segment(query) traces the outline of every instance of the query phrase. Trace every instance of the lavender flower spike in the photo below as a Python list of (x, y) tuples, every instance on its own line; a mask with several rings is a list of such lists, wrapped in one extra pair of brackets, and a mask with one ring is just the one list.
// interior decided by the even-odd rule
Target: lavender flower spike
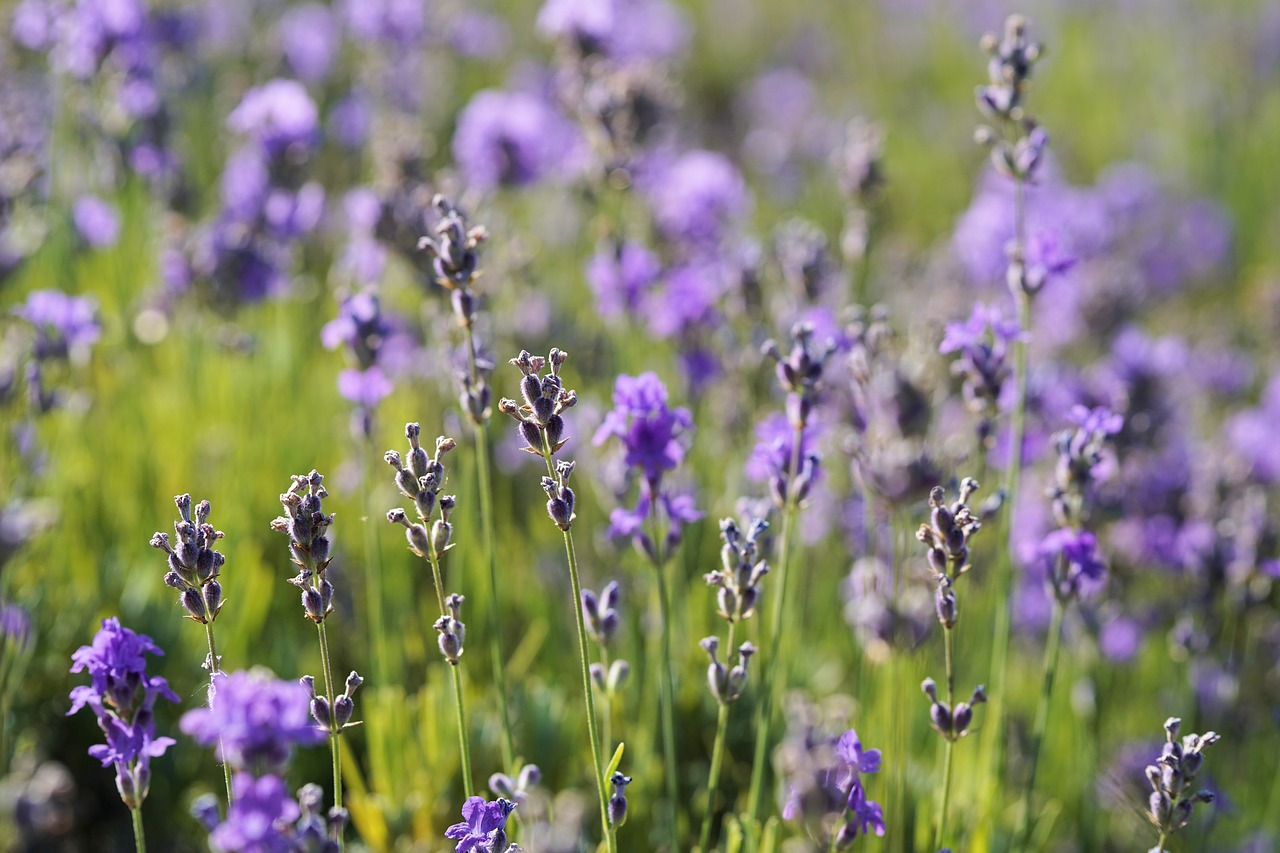
[(1147, 766), (1145, 772), (1152, 789), (1149, 799), (1148, 815), (1159, 831), (1158, 844), (1150, 853), (1167, 853), (1165, 846), (1168, 837), (1184, 828), (1189, 822), (1195, 803), (1212, 803), (1215, 797), (1211, 791), (1201, 790), (1193, 792), (1195, 779), (1203, 764), (1203, 750), (1220, 739), (1218, 733), (1190, 734), (1177, 741), (1181, 719), (1171, 717), (1165, 722), (1166, 740), (1156, 764)]
[(445, 838), (458, 841), (454, 853), (507, 853), (515, 848), (509, 844), (506, 833), (506, 824), (517, 804), (502, 797), (492, 803), (486, 802), (483, 798), (474, 796), (467, 799), (462, 809), (463, 822), (452, 825), (445, 831)]
[[(164, 583), (178, 591), (180, 604), (186, 612), (187, 617), (198, 623), (207, 625), (215, 620), (223, 605), (221, 584), (218, 579), (224, 562), (224, 556), (211, 546), (225, 535), (207, 522), (212, 509), (208, 500), (202, 501), (193, 508), (190, 495), (184, 494), (173, 498), (181, 516), (174, 524), (178, 547), (172, 547), (168, 534), (156, 532), (150, 541), (151, 546), (167, 553), (169, 570), (164, 577)], [(206, 663), (211, 672), (218, 670), (218, 661), (211, 659)]]

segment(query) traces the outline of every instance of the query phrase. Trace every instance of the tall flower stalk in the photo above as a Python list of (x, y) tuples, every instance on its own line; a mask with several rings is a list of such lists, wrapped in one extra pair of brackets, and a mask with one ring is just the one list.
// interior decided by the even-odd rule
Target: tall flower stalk
[[(777, 465), (769, 483), (772, 501), (782, 514), (782, 526), (778, 549), (778, 591), (771, 616), (769, 634), (763, 639), (762, 646), (766, 650), (755, 730), (756, 736), (747, 808), (747, 826), (753, 829), (758, 818), (765, 781), (765, 765), (769, 752), (773, 710), (784, 684), (779, 678), (780, 661), (787, 659), (786, 651), (798, 642), (798, 630), (783, 632), (788, 594), (790, 560), (797, 514), (818, 474), (819, 457), (805, 446), (806, 433), (818, 395), (818, 387), (827, 361), (836, 349), (829, 340), (823, 349), (815, 349), (812, 340), (814, 330), (811, 324), (799, 323), (791, 330), (792, 347), (785, 357), (775, 341), (765, 342), (764, 353), (776, 362), (779, 383), (787, 393), (786, 414), (792, 434), (788, 449), (785, 442), (776, 449), (785, 449), (786, 460)], [(792, 620), (798, 629), (799, 620)]]
[[(292, 487), (279, 497), (286, 514), (273, 520), (270, 528), (290, 536), (291, 561), (299, 567), (299, 574), (289, 580), (300, 592), (305, 618), (316, 624), (325, 694), (313, 698), (311, 709), (313, 717), (328, 732), (332, 762), (334, 809), (342, 809), (341, 752), (339, 738), (354, 710), (351, 695), (362, 681), (354, 671), (348, 679), (346, 692), (340, 696), (336, 693), (330, 647), (325, 621), (333, 611), (334, 588), (327, 575), (332, 544), (326, 532), (333, 522), (333, 516), (324, 513), (322, 502), (328, 494), (323, 485), (323, 476), (313, 469), (309, 474), (292, 476)], [(342, 844), (341, 833), (337, 843)]]
[[(499, 401), (499, 410), (518, 421), (520, 433), (528, 451), (543, 458), (547, 471), (540, 484), (548, 497), (547, 509), (551, 519), (562, 532), (564, 541), (573, 597), (572, 608), (576, 618), (581, 671), (592, 760), (591, 767), (597, 789), (602, 827), (609, 853), (618, 853), (614, 823), (610, 820), (609, 799), (606, 795), (604, 774), (605, 766), (593, 697), (588, 655), (587, 634), (581, 601), (582, 595), (577, 558), (571, 529), (574, 518), (575, 495), (569, 483), (574, 467), (574, 462), (552, 459), (566, 441), (562, 412), (576, 404), (577, 392), (564, 388), (559, 373), (568, 356), (564, 351), (553, 347), (546, 359), (532, 356), (525, 350), (509, 362), (523, 373), (521, 385), (523, 405), (505, 397)], [(544, 367), (550, 367), (545, 377), (540, 375)]]
[(1167, 838), (1187, 826), (1196, 803), (1212, 803), (1216, 796), (1209, 790), (1194, 791), (1194, 782), (1203, 765), (1203, 749), (1221, 739), (1216, 732), (1186, 735), (1178, 742), (1181, 720), (1172, 716), (1165, 721), (1166, 742), (1156, 763), (1145, 768), (1145, 774), (1153, 789), (1149, 797), (1148, 816), (1159, 832), (1157, 844), (1150, 853), (1168, 853), (1166, 846)]
[[(761, 582), (770, 569), (759, 553), (759, 538), (767, 527), (767, 522), (757, 519), (744, 535), (732, 518), (721, 521), (721, 568), (703, 576), (709, 586), (717, 589), (718, 614), (728, 623), (726, 649), (733, 654), (737, 624), (754, 614), (761, 595)], [(700, 835), (699, 850), (710, 851), (711, 832), (725, 748), (729, 708), (741, 695), (746, 685), (748, 661), (757, 648), (748, 641), (737, 648), (738, 663), (730, 669), (720, 662), (717, 655), (720, 640), (715, 635), (701, 640), (701, 646), (709, 654), (708, 686), (719, 705), (716, 733), (709, 772), (707, 806)]]
[[(163, 576), (165, 584), (178, 591), (180, 605), (189, 619), (204, 626), (208, 649), (208, 654), (203, 665), (209, 674), (211, 696), (216, 676), (222, 672), (215, 642), (214, 623), (223, 606), (220, 571), (225, 561), (223, 555), (211, 546), (225, 535), (208, 522), (212, 507), (208, 500), (200, 501), (193, 509), (191, 495), (183, 494), (174, 498), (180, 517), (174, 524), (177, 546), (173, 547), (167, 533), (156, 532), (149, 543), (166, 554), (169, 571)], [(222, 766), (228, 805), (230, 806), (233, 794), (231, 769), (224, 761)]]
[(441, 653), (450, 666), (454, 689), (455, 712), (465, 793), (470, 797), (475, 790), (472, 777), (469, 739), (459, 665), (465, 637), (465, 626), (459, 615), (464, 596), (455, 593), (445, 596), (441, 563), (445, 553), (453, 547), (450, 516), (456, 505), (456, 498), (451, 495), (440, 495), (447, 478), (442, 457), (457, 446), (453, 438), (437, 437), (435, 453), (430, 458), (420, 444), (420, 424), (408, 423), (405, 428), (410, 450), (407, 467), (398, 452), (389, 449), (383, 458), (396, 470), (395, 483), (401, 494), (413, 501), (418, 520), (411, 523), (404, 509), (396, 508), (387, 513), (388, 521), (405, 527), (410, 550), (429, 563), (440, 614), (434, 625)]
[(935, 583), (935, 610), (944, 633), (945, 703), (939, 700), (936, 685), (932, 678), (925, 680), (921, 688), (931, 701), (930, 714), (933, 727), (944, 738), (944, 767), (935, 847), (941, 848), (945, 841), (951, 789), (954, 745), (957, 740), (967, 734), (975, 705), (986, 700), (985, 688), (980, 685), (974, 690), (969, 702), (955, 703), (954, 631), (959, 616), (954, 583), (971, 569), (969, 546), (970, 539), (982, 526), (968, 506), (969, 499), (979, 486), (972, 478), (966, 478), (960, 483), (958, 501), (948, 507), (942, 487), (934, 487), (929, 496), (931, 511), (930, 522), (920, 526), (916, 536), (927, 549), (928, 561)]
[(450, 291), (452, 309), (465, 338), (467, 369), (458, 376), (462, 409), (473, 425), (482, 541), (489, 586), (489, 649), (503, 732), (501, 745), (504, 769), (515, 773), (515, 751), (501, 638), (501, 616), (496, 564), (496, 540), (493, 508), (491, 463), (488, 427), (492, 412), (488, 378), (493, 366), (480, 358), (475, 331), (479, 302), (474, 286), (480, 275), (479, 248), (488, 238), (488, 231), (481, 225), (469, 227), (464, 214), (442, 195), (436, 195), (432, 202), (442, 216), (432, 236), (422, 237), (419, 246), (433, 255), (433, 270), (438, 284)]

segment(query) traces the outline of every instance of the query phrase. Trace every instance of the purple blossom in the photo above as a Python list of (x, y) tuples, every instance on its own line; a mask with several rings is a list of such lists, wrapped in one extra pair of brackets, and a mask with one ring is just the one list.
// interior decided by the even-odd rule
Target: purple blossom
[(646, 293), (658, 280), (662, 272), (661, 263), (655, 254), (638, 243), (626, 242), (618, 245), (601, 247), (588, 263), (586, 277), (595, 292), (599, 313), (606, 318), (616, 318), (636, 313)]
[(688, 409), (682, 407), (674, 409), (669, 407), (666, 387), (655, 372), (647, 372), (637, 377), (621, 375), (617, 378), (613, 395), (614, 409), (609, 412), (593, 437), (593, 443), (598, 446), (612, 437), (618, 438), (625, 449), (625, 465), (641, 470), (648, 481), (656, 488), (665, 473), (677, 467), (684, 458), (685, 448), (680, 438), (693, 430), (692, 418)]
[(227, 120), (228, 127), (234, 131), (251, 136), (273, 156), (278, 156), (291, 146), (311, 147), (315, 143), (317, 134), (318, 109), (302, 84), (294, 80), (279, 78), (249, 90)]
[(33, 636), (30, 613), (20, 605), (0, 600), (0, 642), (24, 652), (30, 650), (33, 645)]
[(182, 731), (204, 746), (217, 745), (218, 757), (239, 770), (282, 772), (289, 762), (295, 745), (309, 746), (323, 742), (329, 733), (316, 727), (310, 716), (311, 694), (302, 683), (277, 680), (265, 671), (255, 670), (216, 675), (210, 693), (210, 707), (192, 710), (184, 715), (179, 723)]
[[(761, 482), (788, 471), (792, 463), (796, 431), (785, 414), (776, 412), (767, 416), (757, 424), (755, 431), (757, 442), (745, 466), (745, 474), (751, 482)], [(805, 427), (802, 433), (799, 454), (801, 460), (817, 452), (817, 445), (826, 428), (819, 422), (811, 420)]]
[(354, 90), (345, 97), (336, 102), (329, 112), (327, 128), (332, 137), (340, 144), (350, 149), (358, 149), (365, 143), (370, 133), (373, 120), (373, 106), (367, 94), (360, 90)]
[(426, 32), (426, 6), (419, 0), (345, 0), (342, 6), (344, 19), (357, 39), (368, 42), (379, 42), (400, 46), (407, 46), (419, 43)]
[(468, 797), (462, 808), (464, 821), (450, 826), (445, 833), (445, 838), (458, 841), (454, 853), (467, 853), (472, 850), (478, 853), (504, 853), (509, 848), (505, 829), (507, 821), (515, 806), (514, 802), (501, 798), (492, 803), (486, 802), (482, 797)]
[(36, 329), (35, 358), (66, 358), (70, 352), (87, 348), (97, 340), (101, 332), (94, 304), (88, 297), (74, 297), (57, 290), (38, 290), (30, 293), (25, 304), (13, 310), (13, 314), (30, 322)]
[(110, 247), (117, 242), (120, 230), (120, 216), (113, 206), (93, 195), (83, 195), (75, 202), (72, 216), (78, 235), (91, 247), (100, 248)]
[(1106, 576), (1106, 567), (1098, 554), (1096, 537), (1091, 532), (1062, 528), (1050, 532), (1041, 542), (1037, 551), (1038, 572), (1042, 572), (1060, 599), (1065, 601), (1074, 599), (1101, 588)]
[(295, 829), (291, 824), (299, 818), (301, 811), (297, 802), (289, 795), (284, 780), (274, 774), (256, 778), (249, 773), (236, 773), (232, 780), (233, 797), (225, 821), (214, 828), (209, 838), (210, 846), (217, 851), (252, 851), (256, 853), (289, 853), (298, 849)]
[(750, 205), (750, 196), (740, 172), (725, 155), (705, 150), (693, 150), (684, 153), (674, 160), (657, 166), (651, 174), (645, 174), (642, 188), (649, 202), (658, 229), (669, 239), (694, 246), (715, 246), (725, 237), (731, 224), (745, 214)]
[(782, 813), (785, 820), (832, 815), (842, 820), (847, 813), (849, 820), (838, 831), (843, 839), (853, 840), (859, 834), (874, 833), (883, 837), (885, 830), (882, 808), (878, 804), (867, 799), (861, 775), (879, 772), (882, 754), (879, 749), (864, 750), (855, 730), (850, 729), (837, 739), (822, 739), (806, 745), (807, 759), (800, 756), (800, 772), (790, 779), (789, 794)]
[(682, 52), (689, 39), (689, 27), (684, 15), (667, 0), (547, 0), (538, 15), (536, 25), (538, 32), (547, 37), (571, 41), (582, 53), (598, 53), (609, 59), (621, 62), (669, 59)]
[(1003, 351), (1007, 346), (1023, 337), (1021, 330), (1016, 320), (1004, 318), (1003, 312), (997, 305), (987, 306), (979, 301), (966, 321), (948, 323), (939, 349), (940, 353), (989, 351), (998, 347)]
[(1229, 446), (1248, 464), (1250, 476), (1263, 483), (1272, 483), (1280, 481), (1280, 441), (1275, 440), (1275, 425), (1280, 419), (1280, 371), (1271, 377), (1262, 393), (1259, 406), (1236, 414), (1226, 421), (1224, 430)]
[(294, 73), (303, 81), (317, 82), (328, 76), (341, 43), (341, 33), (333, 15), (327, 7), (316, 3), (306, 3), (287, 9), (277, 24), (277, 40), (286, 59)]
[(476, 189), (489, 190), (502, 186), (526, 186), (565, 170), (580, 145), (576, 130), (540, 96), (526, 92), (490, 90), (478, 92), (459, 115), (452, 145), (454, 157), (468, 184)]
[(641, 302), (640, 310), (650, 334), (659, 338), (669, 338), (688, 332), (704, 332), (718, 324), (717, 305), (732, 284), (732, 270), (719, 258), (707, 257), (671, 268), (662, 277), (657, 285), (648, 290)]
[(346, 369), (340, 372), (338, 378), (338, 389), (343, 398), (367, 410), (373, 409), (380, 401), (390, 395), (394, 390), (394, 385), (379, 366), (374, 365), (364, 370)]

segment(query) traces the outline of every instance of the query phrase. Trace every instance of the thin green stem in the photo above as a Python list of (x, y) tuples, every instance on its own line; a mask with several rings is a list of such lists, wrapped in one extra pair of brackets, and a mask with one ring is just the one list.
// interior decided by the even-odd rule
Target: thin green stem
[[(571, 582), (572, 608), (575, 615), (589, 739), (592, 752), (592, 772), (597, 788), (602, 829), (609, 853), (618, 853), (615, 833), (611, 829), (608, 817), (608, 802), (602, 770), (604, 765), (589, 669), (587, 634), (581, 603), (581, 586), (573, 537), (570, 529), (566, 528), (562, 530)], [(549, 477), (555, 479), (555, 470), (552, 461), (552, 452), (545, 430), (542, 430), (543, 454)]]
[(787, 479), (788, 489), (783, 510), (783, 521), (779, 544), (777, 594), (772, 612), (769, 638), (762, 646), (762, 651), (769, 653), (767, 665), (762, 668), (761, 697), (756, 718), (756, 738), (748, 797), (747, 826), (752, 832), (759, 814), (764, 782), (766, 757), (769, 751), (770, 733), (775, 695), (779, 690), (777, 675), (782, 654), (783, 626), (790, 574), (789, 570), (791, 543), (799, 504), (795, 498), (795, 483), (800, 467), (802, 452), (803, 424), (795, 428)]
[[(944, 763), (942, 796), (939, 817), (936, 848), (942, 849), (945, 837), (951, 786), (955, 739), (950, 736), (944, 736)], [(954, 714), (955, 706), (954, 696), (953, 629), (944, 627), (944, 650), (946, 677), (947, 706)]]
[[(376, 534), (371, 523), (366, 523), (363, 528), (366, 596), (369, 611), (370, 643), (373, 655), (374, 684), (386, 686), (389, 678), (388, 646), (387, 639), (388, 626), (384, 613), (384, 597), (382, 583), (382, 568)], [(368, 483), (370, 476), (370, 461), (376, 454), (371, 436), (365, 435), (363, 442), (363, 451), (360, 455), (361, 483)], [(366, 507), (366, 515), (369, 519), (377, 516)]]
[(1161, 830), (1156, 848), (1155, 847), (1156, 853), (1165, 853), (1165, 845), (1167, 838), (1167, 831)]
[[(341, 755), (339, 741), (340, 730), (331, 712), (329, 725), (332, 762), (334, 808), (342, 808), (342, 800)], [(332, 708), (335, 696), (331, 662), (325, 622), (320, 620), (317, 625), (323, 671), (326, 689), (326, 699)], [(344, 839), (340, 835), (338, 841), (340, 849), (344, 846)]]
[[(214, 677), (221, 671), (216, 648), (213, 623), (210, 621), (205, 623), (207, 643), (209, 651), (210, 685), (212, 689)], [(228, 809), (233, 799), (232, 788), (231, 769), (229, 764), (224, 758), (222, 765), (227, 797)], [(222, 739), (219, 735), (219, 754), (225, 755), (225, 751), (221, 748)]]
[[(475, 791), (472, 775), (469, 743), (461, 681), (458, 665), (452, 661), (447, 661), (451, 666), (455, 697), (455, 713), (460, 749), (460, 756), (465, 796), (471, 796)], [(441, 617), (446, 619), (450, 615), (446, 605), (443, 590), (440, 556), (433, 540), (426, 556), (431, 569)]]
[(1024, 790), (1020, 833), (1021, 849), (1027, 849), (1032, 829), (1031, 811), (1038, 764), (1045, 735), (1047, 730), (1053, 685), (1059, 660), (1060, 644), (1065, 606), (1055, 595), (1044, 660), (1041, 692), (1039, 697), (1034, 725), (1031, 757), (1028, 777)]
[(141, 805), (130, 808), (131, 814), (134, 838), (135, 842), (136, 853), (146, 853), (146, 847), (144, 830), (141, 815)]
[[(603, 709), (601, 716), (602, 722), (602, 743), (603, 747), (602, 756), (611, 756), (614, 746), (612, 734), (612, 695), (607, 683), (610, 661), (607, 649), (602, 644), (601, 649), (601, 659), (602, 670), (605, 676), (606, 686), (602, 693)], [(605, 768), (602, 764), (600, 771), (602, 774)]]
[[(488, 643), (503, 732), (501, 745), (504, 768), (511, 773), (516, 772), (514, 741), (508, 702), (508, 692), (505, 673), (505, 656), (502, 648), (500, 603), (496, 564), (496, 539), (493, 506), (487, 421), (482, 419), (475, 423), (474, 437), (476, 448), (477, 474), (482, 540), (488, 575), (490, 597)], [(463, 327), (467, 344), (469, 372), (473, 383), (479, 383), (482, 378), (479, 371), (476, 342), (473, 330), (468, 324)]]
[[(706, 811), (700, 834), (699, 850), (703, 853), (708, 853), (710, 846), (711, 828), (714, 817), (727, 731), (727, 725), (730, 703), (721, 700), (718, 713), (716, 733), (708, 780), (708, 794)], [(728, 654), (732, 654), (734, 647), (736, 622), (730, 620), (727, 643)]]
[(676, 763), (676, 737), (674, 721), (674, 701), (675, 693), (670, 638), (672, 627), (669, 598), (666, 580), (667, 556), (663, 548), (657, 521), (657, 507), (660, 503), (656, 500), (652, 502), (655, 509), (653, 520), (654, 568), (656, 574), (660, 621), (661, 661), (662, 667), (659, 694), (663, 741), (664, 765), (664, 778), (668, 803), (667, 808), (668, 827), (673, 851), (678, 849), (678, 830), (677, 805), (679, 797)]

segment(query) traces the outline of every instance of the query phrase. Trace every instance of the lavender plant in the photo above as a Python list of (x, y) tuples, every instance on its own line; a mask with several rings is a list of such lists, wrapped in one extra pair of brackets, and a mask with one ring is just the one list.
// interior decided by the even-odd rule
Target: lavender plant
[[(551, 520), (563, 533), (572, 591), (572, 607), (576, 617), (582, 678), (592, 762), (591, 769), (598, 795), (602, 831), (610, 853), (617, 853), (616, 829), (609, 819), (608, 801), (605, 794), (604, 762), (593, 699), (587, 647), (587, 634), (581, 601), (582, 595), (577, 558), (571, 531), (576, 497), (569, 483), (575, 464), (565, 460), (553, 461), (553, 457), (567, 441), (562, 413), (577, 403), (577, 392), (564, 387), (559, 371), (569, 356), (562, 350), (553, 347), (546, 358), (536, 357), (523, 350), (509, 362), (523, 374), (521, 385), (523, 405), (507, 397), (499, 400), (499, 411), (515, 419), (526, 451), (543, 458), (547, 471), (540, 484), (548, 499), (546, 507)], [(548, 368), (547, 375), (541, 375), (544, 367)]]
[(334, 808), (342, 809), (341, 751), (338, 740), (351, 715), (350, 694), (361, 681), (354, 671), (348, 681), (348, 692), (340, 697), (335, 688), (326, 624), (326, 619), (334, 609), (332, 603), (334, 588), (326, 575), (331, 558), (331, 541), (326, 532), (333, 522), (333, 516), (323, 513), (323, 499), (329, 495), (323, 486), (323, 476), (313, 469), (309, 474), (293, 475), (291, 488), (279, 497), (287, 515), (272, 520), (271, 529), (289, 536), (291, 561), (299, 567), (299, 574), (288, 581), (300, 590), (304, 616), (317, 626), (325, 693), (308, 703), (317, 722), (328, 731), (333, 770)]
[(445, 553), (453, 547), (451, 514), (456, 504), (456, 496), (440, 494), (447, 479), (442, 457), (457, 446), (453, 438), (437, 437), (434, 457), (428, 457), (420, 442), (420, 425), (413, 422), (406, 424), (405, 431), (410, 447), (408, 466), (404, 465), (398, 452), (389, 449), (384, 458), (396, 472), (394, 481), (401, 494), (413, 501), (418, 520), (411, 523), (403, 507), (387, 512), (388, 521), (405, 527), (410, 550), (429, 563), (440, 614), (433, 627), (438, 633), (438, 645), (442, 655), (449, 664), (454, 686), (456, 716), (464, 790), (469, 794), (475, 789), (472, 780), (470, 748), (459, 664), (464, 650), (465, 626), (459, 617), (464, 596), (454, 593), (445, 596), (442, 563)]
[[(212, 507), (208, 500), (200, 501), (193, 509), (191, 495), (183, 494), (174, 498), (180, 517), (174, 524), (178, 544), (175, 550), (167, 533), (156, 532), (150, 541), (151, 545), (167, 554), (168, 570), (164, 576), (164, 584), (178, 591), (180, 605), (189, 619), (204, 626), (209, 653), (202, 665), (208, 671), (211, 694), (215, 678), (221, 671), (221, 660), (216, 650), (214, 623), (224, 604), (219, 576), (225, 559), (212, 545), (225, 536), (208, 522)], [(223, 761), (223, 769), (228, 805), (232, 800), (232, 781), (230, 767)]]
[(1202, 789), (1193, 793), (1195, 780), (1203, 765), (1203, 750), (1221, 739), (1216, 732), (1186, 735), (1178, 742), (1181, 720), (1171, 716), (1165, 723), (1166, 740), (1156, 764), (1145, 767), (1145, 774), (1152, 788), (1149, 799), (1148, 816), (1160, 834), (1156, 845), (1149, 853), (1168, 853), (1165, 846), (1168, 838), (1188, 825), (1195, 803), (1212, 803), (1215, 797), (1212, 791)]
[[(717, 591), (718, 614), (728, 623), (727, 649), (733, 653), (737, 624), (754, 614), (762, 592), (761, 584), (770, 567), (760, 554), (760, 538), (768, 525), (760, 518), (754, 521), (744, 535), (733, 519), (728, 518), (721, 521), (721, 568), (703, 576), (706, 582)], [(737, 647), (738, 663), (730, 669), (718, 660), (719, 637), (709, 635), (699, 643), (709, 656), (708, 685), (719, 706), (716, 732), (708, 780), (708, 801), (700, 835), (699, 850), (709, 851), (712, 825), (726, 740), (729, 706), (741, 696), (746, 684), (748, 661), (757, 649), (749, 640)]]
[(450, 292), (450, 299), (457, 324), (463, 331), (467, 356), (467, 370), (458, 375), (461, 409), (473, 425), (477, 468), (477, 481), (483, 545), (489, 585), (489, 642), (490, 658), (503, 730), (502, 755), (505, 769), (514, 770), (515, 753), (501, 636), (501, 602), (497, 583), (496, 549), (488, 427), (492, 412), (489, 380), (493, 365), (481, 357), (475, 329), (481, 300), (475, 286), (480, 274), (479, 249), (488, 238), (488, 230), (482, 225), (470, 226), (464, 214), (445, 197), (437, 194), (432, 203), (441, 215), (433, 237), (422, 237), (417, 245), (432, 256), (432, 269), (436, 282)]
[(967, 503), (980, 485), (970, 477), (960, 482), (957, 501), (950, 506), (946, 504), (944, 489), (939, 486), (930, 491), (929, 502), (931, 510), (930, 524), (921, 524), (916, 537), (927, 549), (928, 562), (935, 582), (935, 606), (937, 617), (943, 629), (944, 646), (946, 701), (940, 702), (933, 678), (926, 679), (921, 687), (931, 701), (930, 716), (934, 729), (944, 738), (944, 767), (935, 847), (941, 847), (946, 839), (948, 809), (950, 801), (954, 743), (967, 733), (975, 704), (986, 701), (985, 687), (978, 685), (969, 701), (957, 704), (955, 698), (954, 631), (959, 614), (955, 589), (956, 580), (971, 570), (969, 542), (981, 528), (981, 522), (971, 511)]
[(145, 853), (146, 845), (140, 809), (150, 789), (151, 777), (150, 760), (163, 754), (175, 741), (170, 737), (156, 737), (154, 713), (155, 703), (161, 697), (177, 703), (179, 699), (164, 678), (147, 674), (146, 653), (162, 655), (163, 651), (148, 637), (124, 628), (116, 618), (105, 618), (91, 645), (80, 647), (73, 655), (72, 673), (88, 671), (92, 683), (74, 688), (70, 693), (71, 705), (68, 716), (86, 707), (92, 710), (106, 739), (106, 744), (90, 747), (89, 754), (102, 762), (103, 767), (114, 766), (117, 791), (131, 813), (137, 853)]

